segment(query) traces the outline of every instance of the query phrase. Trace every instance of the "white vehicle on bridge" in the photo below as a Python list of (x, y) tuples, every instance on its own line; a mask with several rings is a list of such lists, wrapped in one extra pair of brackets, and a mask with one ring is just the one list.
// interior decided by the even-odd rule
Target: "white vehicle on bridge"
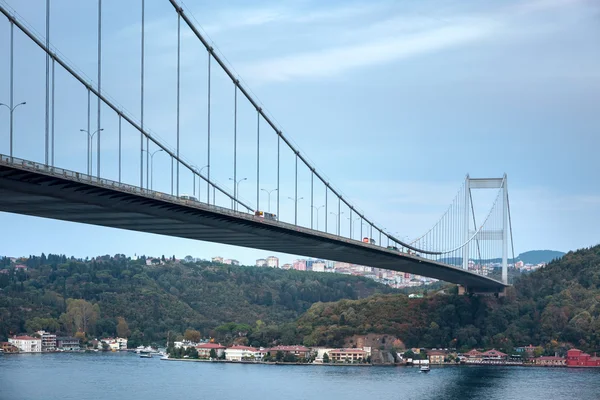
[(255, 210), (255, 216), (266, 219), (277, 221), (277, 217), (275, 214), (267, 212), (257, 210), (256, 212)]
[(187, 200), (192, 201), (199, 202), (199, 201), (196, 197), (188, 195), (181, 195), (179, 198), (183, 200)]

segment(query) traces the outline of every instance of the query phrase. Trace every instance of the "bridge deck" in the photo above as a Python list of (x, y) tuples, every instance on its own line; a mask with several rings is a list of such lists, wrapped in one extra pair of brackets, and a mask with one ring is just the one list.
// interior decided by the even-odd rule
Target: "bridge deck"
[(506, 285), (492, 279), (455, 267), (386, 249), (381, 247), (277, 221), (264, 220), (253, 215), (192, 201), (182, 200), (176, 197), (57, 168), (49, 168), (36, 163), (0, 155), (0, 210), (7, 212), (179, 237), (332, 260), (421, 275), (463, 285), (473, 291), (490, 292), (501, 292)]

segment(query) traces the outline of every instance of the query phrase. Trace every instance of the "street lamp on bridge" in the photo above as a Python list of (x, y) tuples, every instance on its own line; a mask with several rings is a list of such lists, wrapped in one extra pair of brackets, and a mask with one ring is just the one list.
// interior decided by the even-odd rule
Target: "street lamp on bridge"
[(270, 214), (270, 199), (271, 193), (278, 190), (277, 188), (270, 190), (262, 189), (261, 187), (261, 191), (265, 191), (268, 195), (268, 211)]
[(87, 170), (88, 176), (92, 174), (91, 168), (92, 170), (92, 160), (93, 136), (100, 131), (101, 131), (105, 130), (102, 128), (101, 129), (94, 131), (91, 135), (88, 130), (84, 129), (80, 129), (81, 132), (84, 132), (88, 134), (88, 155), (87, 159), (88, 165), (88, 172)]
[(243, 178), (239, 180), (236, 182), (233, 178), (229, 178), (229, 180), (234, 181), (234, 182), (236, 189), (236, 195), (234, 201), (234, 210), (237, 211), (238, 207), (238, 199), (240, 195), (239, 194), (239, 184), (243, 181), (247, 180), (247, 178)]
[(340, 233), (340, 227), (338, 221), (338, 217), (345, 213), (343, 212), (338, 213), (331, 212), (329, 213), (336, 216), (336, 233), (339, 237)]
[(155, 154), (159, 152), (164, 151), (163, 149), (159, 149), (153, 152), (149, 152), (149, 151), (144, 149), (143, 151), (148, 153), (149, 154), (151, 159), (150, 166), (151, 167), (150, 169), (151, 181), (150, 190), (153, 190), (153, 158)]
[[(198, 186), (198, 194), (197, 198), (199, 199), (201, 198), (200, 193), (201, 189), (200, 180), (202, 176), (201, 174), (204, 169), (210, 167), (207, 165), (204, 166), (198, 170), (198, 166), (193, 165), (193, 172), (198, 175), (199, 179)], [(194, 175), (193, 184), (193, 195), (196, 196), (196, 191), (195, 187), (196, 183), (196, 175)]]
[(351, 235), (350, 239), (353, 239), (354, 227), (357, 225), (352, 225), (352, 221), (357, 221), (363, 218), (359, 217), (357, 217), (353, 219), (351, 217), (347, 217), (348, 221), (349, 220), (352, 227), (350, 237)]
[[(10, 126), (9, 131), (9, 154), (12, 158), (13, 152), (13, 114), (16, 108), (22, 105), (26, 105), (26, 102), (22, 102), (12, 107), (4, 103), (0, 103), (0, 106), (2, 106), (6, 107), (9, 111), (10, 115), (9, 116), (9, 121)], [(12, 102), (12, 97), (11, 100)]]
[[(326, 206), (324, 205), (322, 205), (317, 207), (315, 206), (310, 206), (315, 209), (316, 209), (317, 213), (317, 222), (316, 227), (318, 231), (319, 229), (318, 225), (319, 219), (319, 210), (324, 207)], [(312, 230), (312, 225), (311, 228)]]
[(289, 197), (287, 198), (295, 202), (295, 220), (294, 224), (297, 225), (297, 205), (298, 201), (303, 199), (303, 197), (295, 198)]

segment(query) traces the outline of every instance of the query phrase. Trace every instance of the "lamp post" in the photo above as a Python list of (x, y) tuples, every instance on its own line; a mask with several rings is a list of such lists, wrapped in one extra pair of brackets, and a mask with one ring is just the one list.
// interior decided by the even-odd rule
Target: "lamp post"
[[(26, 102), (22, 102), (12, 107), (6, 104), (0, 102), (0, 106), (2, 106), (6, 107), (9, 111), (10, 115), (9, 116), (9, 121), (10, 126), (9, 131), (9, 154), (12, 159), (13, 153), (13, 114), (16, 108), (22, 105), (26, 105)], [(12, 97), (11, 100), (12, 102)]]
[[(236, 182), (233, 178), (229, 178), (229, 180), (234, 181), (234, 183), (236, 187), (236, 196), (239, 197), (239, 184), (243, 181), (247, 180), (247, 178), (243, 178), (239, 180)], [(235, 200), (235, 211), (237, 211), (238, 207), (237, 197)]]
[(80, 129), (81, 132), (84, 132), (88, 134), (88, 158), (87, 163), (88, 161), (88, 175), (91, 175), (92, 171), (91, 172), (92, 166), (92, 162), (91, 158), (93, 157), (92, 153), (93, 143), (93, 136), (100, 131), (101, 131), (105, 130), (102, 127), (101, 129), (94, 131), (91, 135), (88, 130), (84, 129)]
[[(318, 223), (319, 219), (319, 209), (323, 208), (324, 206), (325, 208), (325, 205), (322, 205), (317, 207), (313, 206), (310, 206), (315, 209), (316, 209), (317, 213), (317, 222), (316, 227), (318, 231), (319, 229)], [(312, 230), (312, 227), (311, 228)]]
[(277, 188), (271, 190), (261, 189), (261, 191), (265, 191), (268, 195), (268, 211), (270, 214), (270, 199), (271, 193), (278, 190)]
[[(200, 196), (201, 187), (200, 182), (200, 180), (201, 174), (203, 169), (208, 168), (208, 165), (203, 166), (203, 167), (198, 170), (198, 167), (194, 165), (193, 168), (193, 172), (194, 172), (198, 175), (199, 179), (198, 186), (198, 199), (202, 198)], [(193, 185), (193, 195), (196, 196), (195, 181), (196, 183), (196, 177), (194, 174)]]
[(142, 150), (146, 152), (150, 155), (151, 162), (150, 160), (150, 167), (151, 183), (150, 190), (153, 190), (153, 158), (156, 153), (164, 151), (163, 149), (159, 149), (153, 152), (150, 152), (146, 150)]
[(331, 212), (329, 213), (336, 216), (336, 233), (338, 236), (340, 235), (339, 230), (338, 218), (337, 217), (342, 215), (345, 212), (337, 213)]
[(361, 217), (358, 217), (353, 220), (351, 217), (347, 217), (347, 218), (350, 222), (352, 226), (351, 236), (350, 239), (353, 239), (353, 233), (355, 225), (352, 225), (352, 221), (357, 221), (361, 219)]
[(297, 225), (297, 205), (298, 201), (303, 199), (303, 197), (295, 198), (289, 197), (287, 198), (295, 202), (295, 220), (294, 224)]

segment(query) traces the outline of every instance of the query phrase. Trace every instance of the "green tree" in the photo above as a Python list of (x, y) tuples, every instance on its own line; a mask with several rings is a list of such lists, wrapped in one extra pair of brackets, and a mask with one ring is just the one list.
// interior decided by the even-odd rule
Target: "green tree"
[(324, 353), (323, 356), (323, 363), (329, 363), (330, 361), (329, 355), (326, 353)]
[(210, 358), (213, 359), (217, 359), (217, 353), (214, 348), (210, 350)]

